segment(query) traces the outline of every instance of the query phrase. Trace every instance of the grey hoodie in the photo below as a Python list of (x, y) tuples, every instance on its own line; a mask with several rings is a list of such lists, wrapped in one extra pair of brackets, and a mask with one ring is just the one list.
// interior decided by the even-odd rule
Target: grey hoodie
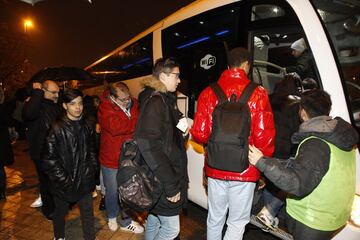
[(305, 196), (314, 190), (318, 185), (328, 170), (330, 159), (330, 148), (323, 140), (331, 143), (345, 151), (349, 151), (356, 147), (358, 140), (358, 133), (349, 123), (338, 117), (333, 119), (328, 116), (319, 116), (311, 119), (301, 124), (298, 132), (292, 136), (292, 143), (299, 143), (303, 140), (311, 136), (319, 137), (309, 139), (302, 143), (298, 150), (298, 153), (295, 159), (284, 160), (273, 158), (263, 158), (259, 160), (256, 166), (264, 175), (278, 187), (283, 190), (293, 195), (301, 197)]

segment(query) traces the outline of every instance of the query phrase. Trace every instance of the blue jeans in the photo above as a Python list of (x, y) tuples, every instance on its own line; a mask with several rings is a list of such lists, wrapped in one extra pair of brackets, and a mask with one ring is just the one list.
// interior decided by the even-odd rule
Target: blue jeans
[(284, 204), (284, 199), (280, 199), (265, 188), (263, 191), (264, 205), (272, 216), (275, 217), (276, 217), (280, 210)]
[[(223, 180), (215, 179), (208, 177), (208, 207), (207, 230), (207, 240), (222, 240), (222, 232), (225, 222), (227, 223), (227, 229), (223, 240), (242, 240), (246, 225), (250, 220), (250, 214), (255, 187), (256, 183), (252, 182), (229, 181)], [(228, 212), (228, 217), (226, 218)]]
[(104, 183), (105, 187), (105, 202), (107, 214), (108, 219), (109, 218), (116, 218), (121, 210), (120, 218), (119, 222), (122, 227), (128, 226), (131, 222), (131, 218), (121, 209), (120, 205), (118, 192), (117, 181), (116, 176), (118, 171), (117, 169), (109, 168), (102, 166), (101, 165), (101, 169)]
[(180, 222), (179, 215), (171, 216), (165, 216), (149, 214), (147, 220), (145, 235), (145, 240), (170, 240), (175, 239), (178, 235), (180, 231)]

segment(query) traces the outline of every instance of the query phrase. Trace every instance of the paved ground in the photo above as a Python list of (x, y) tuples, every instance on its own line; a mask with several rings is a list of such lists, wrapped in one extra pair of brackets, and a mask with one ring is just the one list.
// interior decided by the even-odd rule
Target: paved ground
[[(52, 222), (45, 219), (42, 215), (39, 209), (30, 208), (30, 204), (37, 198), (37, 179), (34, 166), (28, 156), (26, 141), (19, 141), (13, 146), (15, 157), (15, 163), (10, 167), (6, 169), (8, 178), (7, 201), (0, 200), (0, 240), (16, 239), (21, 240), (48, 240), (53, 239)], [(206, 210), (190, 203), (186, 212), (181, 215), (181, 229), (180, 240), (186, 240), (190, 239), (197, 240), (206, 239)], [(106, 221), (105, 212), (99, 211), (98, 206), (100, 198), (98, 197), (94, 199), (94, 212), (96, 219), (96, 229), (98, 239), (102, 240), (117, 239), (128, 240), (145, 239), (142, 234), (138, 235), (121, 231), (112, 232), (108, 229)], [(78, 240), (82, 239), (82, 233), (78, 207), (74, 206), (67, 216), (66, 229), (66, 240)], [(275, 239), (271, 236), (254, 227), (249, 225), (244, 236), (244, 240)]]

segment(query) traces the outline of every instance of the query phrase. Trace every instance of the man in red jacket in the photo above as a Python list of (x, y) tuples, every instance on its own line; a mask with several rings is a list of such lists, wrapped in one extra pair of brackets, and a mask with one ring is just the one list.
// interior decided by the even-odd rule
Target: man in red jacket
[[(260, 176), (259, 172), (255, 167), (251, 165), (241, 173), (221, 170), (212, 168), (205, 161), (205, 171), (208, 178), (208, 203), (207, 236), (207, 240), (217, 240), (221, 239), (227, 212), (228, 212), (227, 225), (227, 230), (223, 239), (242, 239), (245, 227), (250, 220), (250, 214), (254, 190), (256, 183)], [(274, 150), (274, 143), (275, 131), (272, 112), (266, 90), (260, 86), (254, 90), (247, 103), (250, 110), (251, 120), (251, 126), (249, 140), (249, 144), (257, 146), (263, 152), (265, 156), (271, 156)], [(251, 60), (249, 52), (243, 48), (236, 48), (229, 52), (228, 63), (228, 69), (223, 72), (218, 82), (219, 85), (229, 99), (234, 94), (239, 98), (245, 88), (250, 82), (247, 77), (250, 67)], [(210, 87), (206, 87), (200, 95), (198, 99), (197, 110), (191, 132), (192, 136), (197, 142), (207, 144), (212, 131), (212, 113), (218, 102), (217, 97)]]
[(120, 226), (121, 230), (137, 233), (142, 233), (144, 228), (134, 221), (120, 209), (116, 177), (118, 170), (118, 161), (122, 145), (127, 140), (133, 138), (136, 124), (138, 117), (138, 108), (137, 101), (131, 98), (129, 90), (126, 84), (122, 82), (119, 82), (111, 85), (109, 91), (105, 92), (98, 110), (98, 117), (101, 128), (100, 147), (99, 157), (105, 188), (105, 202), (108, 220), (108, 226), (111, 231), (115, 231), (118, 229), (117, 216), (121, 210)]

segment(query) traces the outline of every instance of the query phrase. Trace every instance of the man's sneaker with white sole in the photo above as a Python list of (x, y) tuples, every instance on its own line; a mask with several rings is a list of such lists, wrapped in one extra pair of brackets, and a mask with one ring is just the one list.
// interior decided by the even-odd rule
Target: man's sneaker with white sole
[(124, 227), (120, 227), (121, 230), (124, 231), (132, 232), (136, 234), (138, 234), (143, 233), (144, 229), (139, 223), (135, 221), (131, 221), (131, 222), (128, 226)]

